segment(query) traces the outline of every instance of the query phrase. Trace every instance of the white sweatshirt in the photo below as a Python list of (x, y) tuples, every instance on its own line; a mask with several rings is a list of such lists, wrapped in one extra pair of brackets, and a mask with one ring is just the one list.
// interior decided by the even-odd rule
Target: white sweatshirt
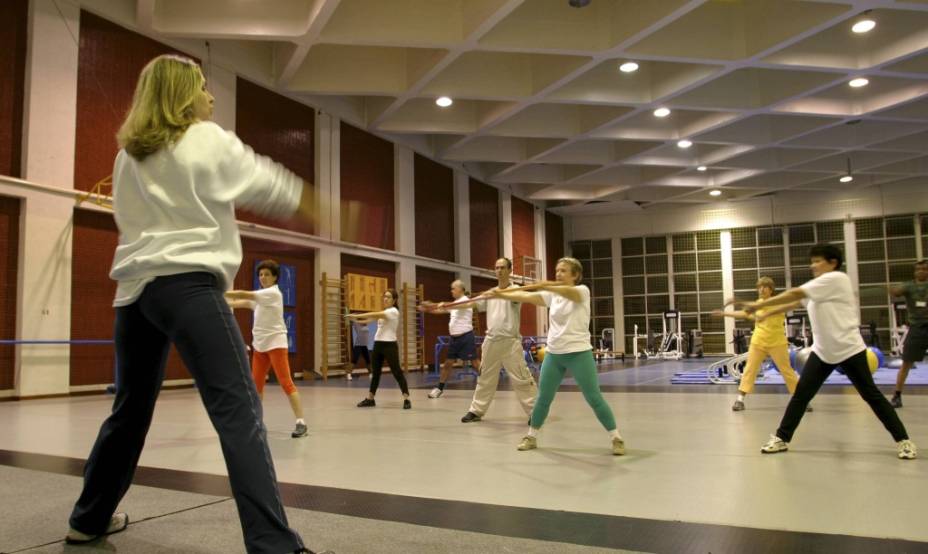
[(118, 283), (114, 307), (132, 304), (155, 277), (198, 271), (210, 272), (218, 277), (224, 290), (229, 290), (242, 260), (241, 243), (235, 216), (235, 207), (242, 208), (261, 216), (280, 218), (292, 214), (299, 206), (303, 185), (302, 179), (271, 159), (257, 154), (234, 135), (211, 122), (200, 122), (190, 126), (176, 144), (162, 149), (139, 162), (122, 150), (117, 154), (113, 175), (113, 199), (115, 218), (120, 234), (110, 275)]

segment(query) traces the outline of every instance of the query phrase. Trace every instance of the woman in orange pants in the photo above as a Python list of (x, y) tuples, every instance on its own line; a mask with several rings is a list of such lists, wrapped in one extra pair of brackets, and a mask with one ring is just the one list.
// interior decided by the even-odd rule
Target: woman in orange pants
[[(755, 326), (748, 352), (748, 357), (742, 375), (736, 400), (732, 406), (732, 411), (741, 411), (745, 409), (744, 398), (753, 391), (757, 375), (761, 365), (768, 356), (772, 359), (783, 378), (790, 394), (794, 393), (798, 380), (798, 375), (790, 364), (788, 343), (784, 326), (786, 313), (798, 307), (801, 304), (797, 302), (753, 314), (748, 314), (742, 311), (727, 312), (717, 309), (712, 314), (717, 317), (730, 317), (755, 321)], [(759, 298), (763, 300), (769, 298), (773, 295), (775, 287), (774, 280), (766, 276), (759, 279), (756, 286)]]
[(295, 427), (291, 435), (294, 439), (305, 436), (309, 433), (304, 419), (300, 396), (292, 379), (288, 356), (289, 352), (286, 327), (283, 317), (283, 297), (277, 284), (279, 276), (279, 264), (273, 260), (264, 260), (257, 266), (258, 278), (262, 288), (257, 291), (229, 291), (224, 294), (232, 308), (245, 308), (254, 310), (252, 372), (259, 397), (263, 399), (263, 391), (269, 369), (272, 367), (279, 383), (287, 396), (296, 419)]

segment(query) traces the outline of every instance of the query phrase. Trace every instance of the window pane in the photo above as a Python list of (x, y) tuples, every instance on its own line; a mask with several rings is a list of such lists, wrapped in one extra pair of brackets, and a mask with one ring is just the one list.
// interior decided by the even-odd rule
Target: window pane
[(631, 277), (623, 277), (623, 295), (645, 294), (645, 278), (642, 276), (635, 276)]
[(570, 243), (570, 249), (572, 256), (578, 259), (587, 259), (591, 258), (591, 248), (590, 241), (578, 241)]
[(674, 273), (696, 271), (696, 253), (675, 254), (673, 256), (673, 261)]
[(623, 257), (622, 262), (622, 269), (623, 275), (640, 275), (644, 274), (644, 261), (643, 257)]
[(868, 239), (883, 238), (883, 223), (882, 218), (870, 218), (868, 219), (862, 219), (855, 221), (856, 235), (858, 239)]
[(695, 250), (695, 235), (691, 234), (678, 234), (672, 236), (673, 252), (683, 252)]
[(612, 253), (611, 240), (597, 240), (592, 242), (592, 258), (599, 259), (608, 258), (612, 258)]
[(647, 281), (647, 291), (649, 294), (658, 293), (665, 293), (669, 291), (668, 286), (669, 279), (667, 275), (660, 275), (658, 276), (648, 276)]
[(646, 253), (650, 254), (659, 253), (666, 254), (667, 250), (667, 242), (665, 236), (658, 236), (654, 237), (647, 237), (645, 240)]
[(666, 274), (668, 271), (667, 257), (665, 253), (658, 255), (654, 255), (646, 256), (646, 270), (648, 274), (657, 274), (662, 273)]
[(640, 255), (644, 253), (643, 244), (643, 238), (639, 237), (634, 238), (625, 238), (621, 239), (622, 256)]
[(734, 269), (746, 269), (758, 267), (757, 251), (754, 249), (747, 249), (743, 250), (732, 250), (732, 263)]

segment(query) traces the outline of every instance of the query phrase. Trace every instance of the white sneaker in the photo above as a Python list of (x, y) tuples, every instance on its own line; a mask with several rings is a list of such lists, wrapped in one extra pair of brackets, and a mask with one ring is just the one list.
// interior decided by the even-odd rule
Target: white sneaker
[(347, 373), (349, 374), (346, 374), (346, 380), (351, 381), (353, 380), (352, 374), (351, 373)]
[(775, 435), (770, 435), (770, 439), (762, 447), (760, 452), (767, 454), (774, 453), (783, 452), (788, 450), (788, 443), (787, 443)]
[(429, 398), (434, 399), (438, 398), (443, 394), (443, 390), (440, 389), (436, 387), (431, 390), (428, 395)]
[(915, 459), (917, 456), (917, 448), (915, 444), (910, 440), (906, 439), (898, 442), (898, 459)]
[(85, 544), (96, 540), (103, 536), (120, 532), (126, 529), (129, 522), (128, 514), (120, 512), (113, 515), (107, 528), (104, 532), (98, 535), (89, 535), (71, 528), (64, 539), (67, 544)]

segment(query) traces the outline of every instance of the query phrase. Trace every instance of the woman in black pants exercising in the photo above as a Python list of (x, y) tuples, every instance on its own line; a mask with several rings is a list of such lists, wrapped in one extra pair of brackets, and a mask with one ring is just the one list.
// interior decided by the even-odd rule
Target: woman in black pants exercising
[(374, 398), (379, 386), (383, 363), (387, 362), (393, 375), (400, 387), (404, 398), (403, 409), (410, 409), (409, 390), (400, 363), (397, 339), (397, 331), (399, 319), (399, 311), (396, 306), (398, 298), (396, 289), (387, 289), (382, 297), (383, 311), (354, 314), (348, 314), (348, 319), (366, 323), (376, 320), (377, 324), (374, 346), (371, 356), (371, 369), (372, 375), (369, 394), (365, 399), (358, 403), (357, 407), (372, 407), (376, 405)]

